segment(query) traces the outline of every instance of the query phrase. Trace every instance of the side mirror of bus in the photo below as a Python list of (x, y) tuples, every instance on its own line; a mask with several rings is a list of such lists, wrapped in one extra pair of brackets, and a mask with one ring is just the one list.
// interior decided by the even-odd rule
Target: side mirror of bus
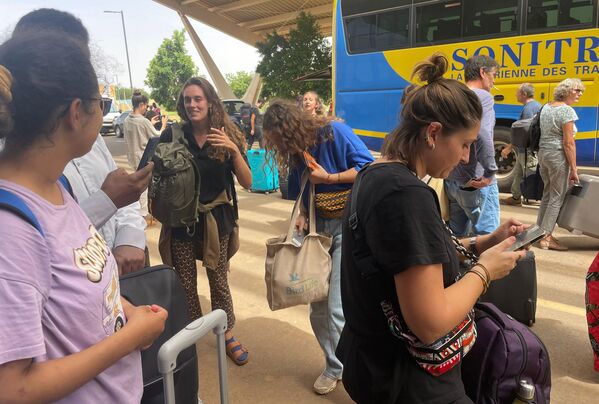
[(494, 101), (496, 102), (500, 102), (504, 100), (506, 98), (502, 95), (495, 95), (494, 97)]

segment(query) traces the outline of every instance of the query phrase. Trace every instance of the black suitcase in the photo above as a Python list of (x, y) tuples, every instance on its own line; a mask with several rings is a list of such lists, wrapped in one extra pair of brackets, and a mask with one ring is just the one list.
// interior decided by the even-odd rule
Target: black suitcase
[(518, 321), (529, 326), (533, 325), (535, 321), (537, 298), (537, 284), (535, 254), (531, 251), (528, 251), (525, 257), (519, 260), (515, 268), (507, 277), (492, 282), (486, 294), (482, 295), (480, 299), (481, 301), (495, 304), (498, 308)]
[(525, 200), (541, 200), (542, 198), (544, 187), (544, 183), (541, 177), (538, 164), (536, 170), (533, 172), (527, 172), (525, 176), (520, 185), (522, 195)]
[[(161, 404), (165, 402), (163, 387), (163, 377), (159, 371), (157, 358), (160, 347), (173, 336), (183, 329), (190, 323), (185, 294), (177, 274), (171, 267), (164, 265), (159, 265), (140, 270), (121, 277), (120, 282), (121, 295), (135, 305), (147, 305), (156, 304), (166, 309), (169, 314), (164, 331), (154, 342), (151, 347), (141, 352), (144, 388), (141, 404)], [(184, 404), (188, 403), (198, 404), (198, 366), (195, 346), (191, 346), (183, 351), (178, 357), (174, 375), (176, 403)]]

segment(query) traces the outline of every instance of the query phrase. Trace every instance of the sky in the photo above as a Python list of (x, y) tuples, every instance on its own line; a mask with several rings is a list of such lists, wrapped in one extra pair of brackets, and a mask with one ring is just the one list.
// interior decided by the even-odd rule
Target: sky
[[(177, 12), (150, 0), (0, 0), (0, 39), (9, 35), (19, 19), (29, 12), (39, 8), (54, 8), (72, 13), (80, 19), (89, 31), (91, 39), (107, 54), (117, 59), (122, 68), (117, 77), (120, 85), (129, 87), (129, 80), (127, 70), (127, 62), (120, 14), (106, 14), (104, 10), (123, 11), (131, 66), (132, 81), (135, 88), (143, 87), (149, 62), (155, 55), (164, 38), (170, 37), (175, 30), (184, 28)], [(252, 47), (210, 27), (190, 18), (191, 23), (223, 75), (240, 71), (254, 72), (259, 60), (258, 52)], [(186, 46), (201, 74), (209, 76), (192, 42), (188, 36)]]

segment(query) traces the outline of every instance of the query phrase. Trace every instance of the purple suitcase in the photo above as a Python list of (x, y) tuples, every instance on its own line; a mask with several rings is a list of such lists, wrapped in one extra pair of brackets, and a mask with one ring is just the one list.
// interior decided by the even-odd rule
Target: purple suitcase
[(477, 331), (477, 339), (471, 351), (464, 357), (462, 365), (462, 377), (466, 393), (475, 404), (491, 404), (512, 403), (516, 395), (520, 380), (526, 380), (535, 386), (535, 404), (550, 404), (551, 378), (550, 362), (548, 352), (542, 341), (527, 327), (502, 312), (495, 305), (488, 303), (477, 303), (475, 308)]

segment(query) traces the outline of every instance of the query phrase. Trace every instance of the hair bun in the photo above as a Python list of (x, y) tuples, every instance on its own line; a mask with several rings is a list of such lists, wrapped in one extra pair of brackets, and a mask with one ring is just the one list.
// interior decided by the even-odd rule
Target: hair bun
[(443, 75), (448, 71), (449, 62), (444, 54), (437, 52), (424, 61), (417, 64), (414, 69), (412, 77), (416, 76), (421, 82), (426, 82), (430, 84), (443, 78)]
[(133, 96), (142, 96), (142, 95), (141, 91), (137, 90), (133, 92)]
[(10, 103), (12, 100), (12, 92), (11, 92), (13, 77), (9, 70), (5, 66), (0, 65), (0, 100), (4, 103)]

